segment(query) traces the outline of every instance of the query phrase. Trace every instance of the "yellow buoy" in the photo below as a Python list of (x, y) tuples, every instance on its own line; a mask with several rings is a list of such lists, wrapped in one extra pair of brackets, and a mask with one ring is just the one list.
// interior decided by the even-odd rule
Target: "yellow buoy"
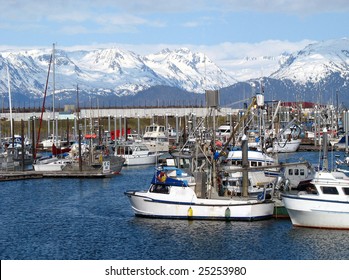
[(191, 218), (193, 215), (193, 209), (190, 207), (189, 206), (188, 213), (188, 218)]

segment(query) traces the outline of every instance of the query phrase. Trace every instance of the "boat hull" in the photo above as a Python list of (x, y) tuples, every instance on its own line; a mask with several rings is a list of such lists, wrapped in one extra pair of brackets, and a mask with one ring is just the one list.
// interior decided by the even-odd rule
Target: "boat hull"
[(282, 195), (283, 201), (290, 217), (293, 225), (297, 226), (308, 227), (322, 228), (343, 229), (349, 229), (349, 201), (337, 201), (323, 200), (312, 198), (309, 196), (287, 195)]
[(58, 171), (62, 171), (66, 165), (64, 164), (33, 164), (33, 166), (35, 171), (46, 172)]
[(146, 156), (124, 156), (125, 160), (124, 165), (127, 166), (133, 166), (144, 165), (148, 165), (155, 164), (157, 160), (158, 156), (159, 155), (150, 155)]
[(270, 149), (272, 151), (270, 152), (279, 153), (286, 153), (295, 152), (298, 150), (301, 143), (301, 139), (291, 139), (293, 140), (288, 140), (276, 141), (273, 143), (273, 147), (268, 149), (268, 153)]
[(132, 208), (136, 216), (156, 218), (185, 219), (202, 219), (225, 220), (245, 220), (249, 221), (267, 219), (273, 216), (274, 203), (270, 202), (258, 202), (257, 200), (253, 200), (254, 202), (235, 199), (233, 200), (229, 199), (225, 200), (215, 199), (196, 199), (195, 202), (183, 200), (181, 201), (176, 201), (166, 200), (166, 194), (155, 197), (149, 197), (146, 193), (130, 191), (125, 193), (130, 200)]

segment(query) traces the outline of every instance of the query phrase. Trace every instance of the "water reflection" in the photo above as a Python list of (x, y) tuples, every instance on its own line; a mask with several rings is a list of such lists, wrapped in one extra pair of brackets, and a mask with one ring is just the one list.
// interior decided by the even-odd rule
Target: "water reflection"
[(147, 189), (154, 167), (125, 168), (120, 175), (107, 179), (100, 180), (90, 179), (47, 179), (7, 182), (3, 182), (0, 189), (0, 225), (1, 259), (175, 259), (251, 259), (255, 260), (324, 259), (349, 259), (349, 251), (346, 244), (348, 231), (322, 230), (293, 227), (290, 220), (270, 220), (254, 222), (234, 222), (198, 220), (191, 221), (185, 220), (149, 219), (135, 217), (124, 191), (131, 189)]

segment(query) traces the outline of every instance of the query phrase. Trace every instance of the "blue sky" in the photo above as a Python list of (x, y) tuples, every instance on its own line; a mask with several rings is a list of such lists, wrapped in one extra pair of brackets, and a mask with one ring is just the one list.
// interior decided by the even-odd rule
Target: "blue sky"
[(196, 0), (178, 0), (174, 1), (154, 0), (49, 0), (0, 0), (1, 13), (0, 22), (0, 49), (15, 48), (48, 47), (56, 42), (58, 48), (67, 48), (105, 46), (119, 46), (143, 54), (156, 52), (165, 47), (172, 49), (180, 47), (188, 47), (196, 51), (205, 51), (214, 59), (222, 60), (254, 53), (290, 51), (298, 50), (310, 42), (344, 37), (348, 37), (349, 15), (349, 0), (343, 0)]

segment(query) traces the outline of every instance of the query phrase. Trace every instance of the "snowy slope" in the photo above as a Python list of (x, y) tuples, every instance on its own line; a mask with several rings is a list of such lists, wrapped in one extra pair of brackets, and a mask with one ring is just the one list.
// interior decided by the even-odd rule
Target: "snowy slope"
[[(61, 50), (55, 50), (55, 87), (57, 92), (75, 91), (77, 83), (81, 90), (96, 94), (113, 94), (118, 96), (131, 95), (154, 86), (160, 85), (177, 87), (184, 90), (203, 93), (205, 89), (220, 88), (234, 83), (234, 79), (230, 77), (204, 55), (199, 53), (193, 53), (187, 49), (181, 49), (173, 51), (165, 50), (159, 54), (143, 57), (132, 52), (116, 48), (102, 49), (90, 51), (76, 51), (68, 52)], [(14, 52), (4, 52), (0, 54), (0, 62), (4, 67), (0, 68), (1, 79), (0, 88), (1, 92), (7, 92), (6, 71), (5, 64), (9, 65), (11, 80), (11, 87), (13, 91), (17, 91), (38, 97), (43, 95), (48, 69), (51, 53), (49, 49)], [(48, 88), (52, 90), (52, 81)]]
[(207, 89), (218, 89), (232, 84), (236, 82), (236, 80), (226, 74), (205, 55), (201, 53), (194, 53), (186, 48), (183, 48), (173, 51), (166, 49), (156, 54), (147, 55), (146, 58), (145, 63), (151, 68), (160, 76), (167, 80), (167, 85), (181, 88), (191, 92), (202, 93)]
[[(303, 92), (305, 97), (307, 93), (321, 88), (323, 92), (336, 90), (349, 91), (349, 40), (344, 38), (311, 44), (299, 51), (291, 54), (283, 53), (277, 56), (251, 56), (227, 61), (219, 67), (208, 57), (202, 53), (193, 52), (186, 48), (182, 48), (174, 50), (165, 49), (158, 53), (142, 56), (130, 51), (118, 48), (110, 48), (90, 50), (68, 51), (57, 49), (55, 53), (55, 82), (56, 92), (64, 98), (75, 93), (77, 84), (83, 93), (111, 97), (123, 97), (132, 96), (156, 86), (161, 86), (177, 88), (183, 91), (195, 93), (204, 93), (205, 89), (220, 89), (236, 84), (237, 80), (244, 81), (258, 80), (262, 77), (270, 78), (270, 87), (267, 91), (273, 89), (278, 95), (280, 90), (279, 81), (286, 85), (289, 92)], [(37, 98), (43, 96), (52, 49), (34, 49), (19, 51), (6, 51), (0, 52), (0, 93), (7, 93), (7, 65), (9, 69), (12, 92), (19, 93), (29, 98)], [(53, 83), (51, 74), (48, 90), (48, 94), (52, 94)], [(223, 71), (221, 66), (230, 71)]]
[(299, 84), (314, 83), (318, 83), (336, 73), (343, 78), (347, 78), (349, 73), (349, 40), (346, 38), (336, 40), (332, 40), (311, 44), (302, 50), (291, 55), (281, 66), (278, 70), (271, 75), (272, 78), (279, 79), (289, 79)]

